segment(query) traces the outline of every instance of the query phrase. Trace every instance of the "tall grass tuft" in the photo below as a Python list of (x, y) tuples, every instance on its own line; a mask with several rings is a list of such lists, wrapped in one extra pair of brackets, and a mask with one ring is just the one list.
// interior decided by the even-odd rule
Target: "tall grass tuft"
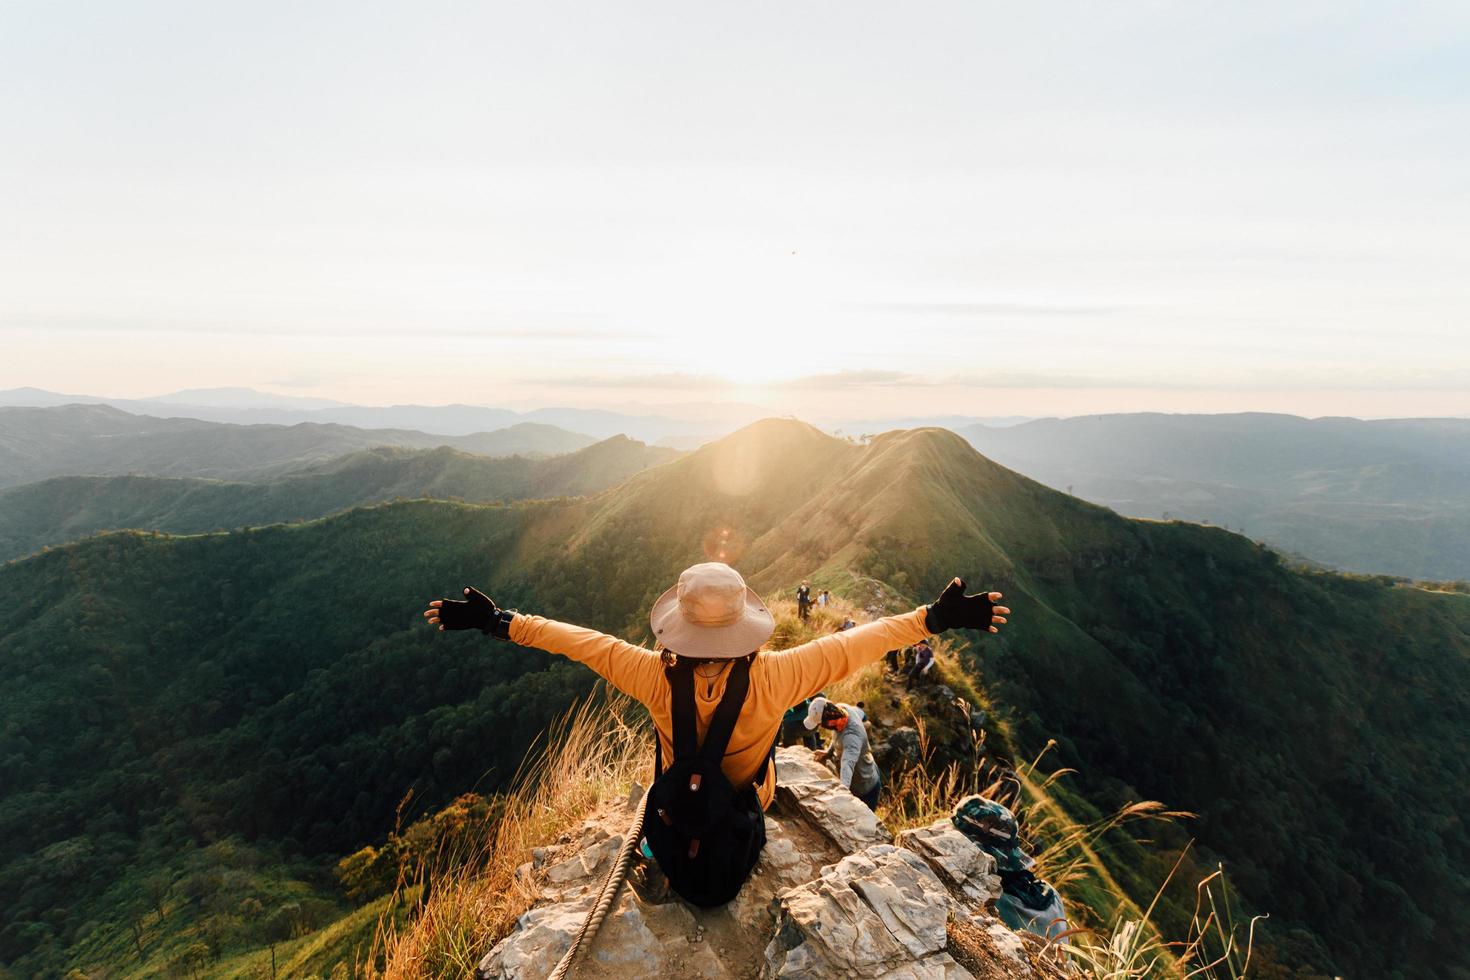
[(1088, 980), (1145, 980), (1161, 976), (1181, 980), (1248, 980), (1256, 925), (1264, 916), (1256, 916), (1247, 923), (1243, 940), (1231, 912), (1228, 886), (1221, 868), (1200, 881), (1196, 887), (1196, 902), (1188, 936), (1182, 941), (1170, 943), (1159, 938), (1149, 921), (1157, 902), (1185, 858), (1186, 848), (1145, 912), (1137, 919), (1119, 914), (1108, 933), (1076, 928), (1067, 934), (1068, 944), (1055, 947)]
[[(531, 860), (533, 848), (552, 841), (587, 815), (601, 801), (625, 793), (632, 782), (649, 778), (651, 728), (638, 706), (627, 696), (598, 695), (572, 708), (549, 728), (544, 748), (531, 754), (495, 807), (492, 816), (479, 833), (464, 833), (398, 885), (388, 911), (380, 918), (369, 960), (360, 971), (374, 980), (458, 980), (471, 974), (485, 953), (537, 899), (536, 885), (515, 870)], [(428, 897), (416, 911), (403, 916), (402, 909), (426, 885)]]

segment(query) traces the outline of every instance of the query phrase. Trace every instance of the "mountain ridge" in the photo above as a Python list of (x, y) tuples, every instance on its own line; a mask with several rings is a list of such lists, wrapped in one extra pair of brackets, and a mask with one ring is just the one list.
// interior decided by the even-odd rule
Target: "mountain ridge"
[(475, 456), (449, 447), (421, 450), (387, 447), (364, 449), (263, 482), (229, 482), (191, 478), (136, 476), (62, 476), (0, 490), (0, 562), (100, 531), (127, 529), (154, 530), (183, 534), (317, 518), (351, 506), (399, 498), (434, 497), (486, 502), (580, 495), (598, 492), (643, 469), (676, 458), (677, 451), (650, 447), (625, 437), (615, 437), (563, 455), (543, 458)]
[(142, 472), (150, 475), (230, 478), (272, 476), (352, 451), (382, 445), (430, 448), (445, 445), (481, 455), (566, 452), (593, 444), (592, 438), (532, 422), (492, 432), (460, 437), (439, 436), (408, 430), (369, 430), (331, 423), (238, 425), (183, 418), (163, 418), (135, 415), (104, 405), (72, 405), (47, 408), (0, 407), (0, 486), (12, 486), (61, 475), (119, 475)]
[[(857, 446), (798, 423), (768, 420), (589, 498), (488, 507), (419, 500), (354, 509), (316, 522), (186, 539), (115, 534), (0, 567), (0, 586), (26, 599), (0, 612), (0, 638), (12, 684), (0, 759), (16, 759), (14, 738), (44, 747), (54, 718), (122, 716), (90, 706), (96, 687), (63, 681), (97, 666), (130, 674), (157, 748), (109, 764), (121, 774), (142, 763), (189, 777), (189, 814), (211, 831), (293, 842), (309, 854), (339, 853), (379, 834), (405, 786), (430, 803), (512, 769), (544, 721), (591, 684), (584, 669), (528, 649), (482, 646), (479, 637), (433, 636), (416, 622), (421, 599), (475, 583), (503, 604), (641, 639), (649, 605), (687, 563), (725, 554), (761, 591), (784, 590), (802, 577), (840, 592), (873, 578), (911, 603), (930, 598), (957, 572), (975, 587), (1000, 587), (1016, 612), (1006, 633), (960, 655), (1029, 755), (1054, 738), (1059, 764), (1079, 769), (1082, 792), (1100, 808), (1145, 796), (1199, 812), (1202, 855), (1223, 859), (1247, 901), (1276, 915), (1266, 933), (1285, 960), (1327, 971), (1340, 961), (1408, 971), (1432, 966), (1464, 919), (1441, 917), (1427, 935), (1414, 927), (1424, 908), (1460, 908), (1451, 870), (1467, 845), (1452, 804), (1470, 784), (1464, 764), (1439, 757), (1430, 783), (1424, 741), (1449, 743), (1469, 704), (1470, 600), (1338, 576), (1290, 571), (1267, 549), (1223, 529), (1127, 520), (987, 461), (951, 432), (897, 432)], [(71, 736), (52, 734), (58, 745), (2, 775), (15, 790), (0, 805), (0, 885), (30, 899), (31, 855), (96, 808), (93, 777), (71, 780), (56, 812), (38, 817), (25, 790), (43, 772), (86, 771), (88, 753), (52, 758)], [(177, 805), (168, 797), (139, 819), (141, 828), (168, 826)], [(1437, 841), (1415, 830), (1422, 820), (1449, 827)], [(1159, 882), (1124, 878), (1144, 898)], [(106, 738), (122, 752), (134, 741), (119, 730)], [(1325, 721), (1351, 715), (1365, 722), (1345, 730)], [(1392, 806), (1395, 794), (1416, 799), (1412, 812)], [(1392, 862), (1361, 875), (1376, 854)], [(372, 793), (353, 773), (373, 772)]]

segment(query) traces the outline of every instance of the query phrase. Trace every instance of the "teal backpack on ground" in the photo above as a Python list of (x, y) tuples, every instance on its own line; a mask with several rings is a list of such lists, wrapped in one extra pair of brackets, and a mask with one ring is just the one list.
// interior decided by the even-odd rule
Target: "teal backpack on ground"
[(1036, 862), (1020, 848), (1017, 822), (1012, 812), (1001, 804), (976, 794), (959, 801), (952, 814), (952, 822), (958, 829), (995, 859), (1002, 882), (1002, 894), (997, 901), (997, 908), (1003, 921), (1013, 929), (1030, 931), (1049, 940), (1066, 942), (1064, 934), (1068, 928), (1063, 903), (1056, 889), (1033, 873)]

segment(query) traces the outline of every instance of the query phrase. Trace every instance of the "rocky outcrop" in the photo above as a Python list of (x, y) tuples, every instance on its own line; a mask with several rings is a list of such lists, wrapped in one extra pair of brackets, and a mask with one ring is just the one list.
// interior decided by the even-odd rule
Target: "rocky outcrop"
[(764, 952), (765, 975), (796, 980), (817, 980), (833, 976), (944, 978), (964, 976), (947, 951), (948, 902), (943, 884), (914, 852), (880, 843), (824, 869), (820, 877), (781, 895), (775, 932)]
[[(1036, 961), (1037, 938), (1015, 935), (987, 911), (1000, 891), (993, 860), (945, 821), (900, 834), (898, 841), (803, 748), (777, 752), (778, 798), (767, 818), (768, 841), (759, 864), (735, 901), (717, 910), (698, 910), (637, 880), (626, 888), (575, 974), (582, 978), (686, 977), (809, 980), (838, 977), (890, 980), (960, 980), (964, 978), (1041, 977)], [(539, 889), (540, 900), (481, 961), (478, 976), (500, 980), (542, 980), (570, 945), (616, 856), (632, 807), (606, 806), (560, 843), (540, 850), (520, 872)]]

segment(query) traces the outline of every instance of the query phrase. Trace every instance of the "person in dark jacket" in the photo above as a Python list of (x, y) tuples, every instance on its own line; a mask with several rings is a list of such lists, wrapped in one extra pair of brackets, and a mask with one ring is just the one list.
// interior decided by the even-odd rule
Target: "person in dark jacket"
[(803, 723), (807, 714), (811, 698), (807, 698), (787, 710), (783, 716), (780, 740), (783, 746), (803, 745), (812, 749), (820, 748), (820, 738), (815, 732), (808, 730)]
[(914, 658), (906, 673), (906, 688), (912, 688), (915, 684), (923, 681), (934, 665), (934, 656), (932, 648), (926, 641), (922, 640), (914, 646)]

